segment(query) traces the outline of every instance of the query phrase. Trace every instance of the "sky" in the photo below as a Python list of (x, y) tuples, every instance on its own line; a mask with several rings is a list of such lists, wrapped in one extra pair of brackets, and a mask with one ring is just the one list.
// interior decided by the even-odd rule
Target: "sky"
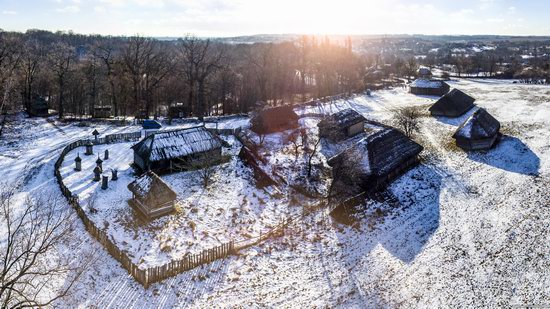
[(275, 1), (259, 0), (37, 0), (0, 0), (0, 29), (20, 31), (31, 29), (57, 30), (88, 34), (164, 36), (177, 37), (188, 35), (223, 37), (258, 34), (452, 34), (550, 35), (550, 1), (546, 0), (432, 0), (279, 0)]

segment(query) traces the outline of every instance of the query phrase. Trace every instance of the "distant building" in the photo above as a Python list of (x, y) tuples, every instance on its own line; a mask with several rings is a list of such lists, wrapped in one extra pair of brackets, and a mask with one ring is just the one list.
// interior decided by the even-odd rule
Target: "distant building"
[(107, 118), (111, 117), (112, 113), (111, 112), (111, 106), (95, 106), (93, 110), (93, 117), (96, 118)]
[(340, 141), (358, 134), (364, 132), (365, 117), (360, 114), (356, 111), (352, 109), (345, 109), (329, 116), (324, 119), (318, 124), (320, 137), (328, 139), (332, 141)]
[(189, 105), (185, 105), (182, 103), (176, 103), (176, 104), (169, 107), (169, 111), (168, 112), (169, 116), (171, 119), (184, 118), (188, 117), (190, 114), (190, 110), (188, 106)]
[(417, 79), (411, 83), (410, 87), (410, 91), (412, 94), (421, 95), (443, 96), (445, 94), (450, 91), (450, 86), (446, 82), (438, 80), (421, 79)]
[(417, 72), (418, 77), (422, 79), (428, 79), (432, 78), (432, 74), (433, 75), (430, 69), (426, 67), (420, 67)]
[(462, 90), (454, 89), (442, 97), (435, 103), (429, 108), (429, 110), (433, 116), (457, 117), (462, 115), (474, 107), (475, 99), (461, 91)]
[(47, 101), (42, 97), (37, 95), (34, 95), (29, 105), (29, 109), (28, 107), (27, 112), (30, 116), (39, 117), (47, 117), (49, 114), (49, 109)]
[(143, 171), (155, 170), (162, 171), (171, 171), (175, 169), (181, 170), (181, 166), (193, 164), (198, 164), (206, 158), (212, 162), (220, 160), (221, 154), (222, 140), (202, 126), (177, 130), (163, 131), (159, 131), (145, 138), (133, 146), (134, 154), (134, 164)]
[(128, 185), (128, 189), (132, 192), (132, 198), (129, 203), (140, 215), (144, 216), (147, 220), (151, 220), (172, 213), (175, 209), (177, 195), (159, 176), (154, 173), (149, 171)]
[(456, 131), (452, 137), (455, 138), (457, 146), (465, 150), (480, 150), (492, 148), (500, 137), (500, 123), (483, 108), (479, 108), (465, 121), (460, 126)]
[(374, 191), (384, 186), (399, 176), (412, 166), (418, 164), (418, 156), (423, 149), (423, 147), (410, 139), (397, 129), (371, 121), (367, 121), (367, 136), (359, 141), (351, 147), (345, 150), (328, 160), (328, 164), (333, 167), (333, 177), (337, 191), (348, 191), (352, 187), (355, 194), (361, 191)]
[(294, 111), (292, 106), (288, 105), (273, 107), (264, 109), (258, 112), (252, 117), (251, 122), (252, 125), (251, 130), (259, 134), (266, 134), (279, 132), (299, 127), (298, 121), (299, 117)]
[(146, 119), (147, 120), (143, 120), (142, 127), (145, 130), (153, 130), (162, 128), (162, 125), (158, 122), (159, 121)]

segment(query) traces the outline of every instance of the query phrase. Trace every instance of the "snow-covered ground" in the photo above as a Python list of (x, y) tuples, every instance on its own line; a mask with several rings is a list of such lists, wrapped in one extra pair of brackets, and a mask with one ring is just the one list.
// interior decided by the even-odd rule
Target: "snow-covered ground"
[[(383, 307), (506, 307), (517, 305), (550, 305), (550, 86), (523, 85), (491, 80), (461, 80), (449, 83), (476, 98), (476, 104), (484, 108), (502, 123), (503, 139), (495, 148), (486, 152), (466, 153), (454, 146), (451, 136), (466, 115), (456, 119), (423, 117), (417, 140), (425, 147), (422, 164), (394, 182), (389, 188), (398, 205), (371, 201), (357, 229), (327, 221), (326, 217), (314, 217), (288, 231), (283, 237), (243, 251), (239, 255), (204, 266), (144, 289), (88, 235), (81, 224), (77, 224), (72, 241), (66, 244), (62, 258), (75, 259), (89, 252), (95, 252), (97, 259), (77, 282), (72, 294), (57, 303), (57, 307), (127, 308), (174, 307), (351, 307), (360, 308)], [(53, 165), (63, 145), (72, 140), (89, 134), (90, 128), (80, 128), (73, 125), (58, 128), (43, 120), (24, 120), (8, 130), (0, 142), (0, 166), (2, 173), (19, 179), (21, 194), (60, 194), (53, 176)], [(332, 105), (354, 108), (368, 117), (384, 122), (390, 118), (392, 108), (409, 105), (427, 106), (437, 98), (413, 96), (401, 89), (377, 91), (372, 97), (360, 96)], [(100, 131), (110, 132), (133, 129), (104, 126)]]

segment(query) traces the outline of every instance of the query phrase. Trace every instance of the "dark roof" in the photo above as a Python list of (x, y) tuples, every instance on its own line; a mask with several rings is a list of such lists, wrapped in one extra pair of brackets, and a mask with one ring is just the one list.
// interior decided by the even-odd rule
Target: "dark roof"
[(96, 130), (98, 129), (94, 129), (94, 132), (93, 130), (92, 135), (99, 135), (100, 133)]
[(432, 114), (437, 115), (456, 117), (462, 115), (473, 107), (475, 99), (461, 91), (462, 90), (454, 89), (448, 93), (443, 96), (435, 103), (428, 109)]
[(260, 111), (251, 119), (252, 126), (252, 130), (257, 133), (270, 133), (282, 131), (298, 127), (298, 121), (299, 117), (294, 111), (292, 106), (288, 105), (276, 106), (278, 107), (267, 108)]
[(479, 107), (469, 118), (463, 122), (453, 135), (454, 138), (477, 139), (481, 139), (493, 137), (499, 132), (500, 128), (500, 124), (498, 120), (497, 120), (484, 109)]
[(144, 202), (148, 206), (152, 208), (156, 206), (161, 206), (166, 203), (176, 200), (177, 194), (157, 175), (153, 172), (149, 171), (128, 185), (128, 189), (138, 198)]
[(320, 127), (333, 124), (341, 128), (346, 128), (358, 123), (366, 121), (365, 117), (356, 111), (352, 109), (345, 109), (329, 116), (321, 121), (319, 124)]
[(448, 84), (443, 81), (439, 80), (425, 79), (420, 78), (418, 79), (417, 79), (411, 83), (410, 87), (415, 88), (422, 88), (437, 89), (446, 87), (450, 87)]
[(142, 158), (151, 162), (166, 160), (183, 157), (193, 154), (209, 151), (217, 148), (221, 148), (222, 142), (219, 137), (207, 130), (204, 126), (195, 127), (183, 129), (166, 131), (159, 131), (145, 138), (131, 148)]
[(159, 129), (163, 126), (160, 123), (155, 120), (144, 120), (142, 125), (143, 129)]
[(352, 146), (334, 157), (329, 159), (328, 163), (332, 165), (340, 160), (345, 158), (347, 154), (357, 153), (361, 155), (361, 165), (357, 167), (362, 169), (363, 173), (371, 175), (380, 176), (387, 174), (409, 159), (419, 154), (423, 149), (423, 147), (410, 139), (397, 129), (385, 126), (383, 126)]

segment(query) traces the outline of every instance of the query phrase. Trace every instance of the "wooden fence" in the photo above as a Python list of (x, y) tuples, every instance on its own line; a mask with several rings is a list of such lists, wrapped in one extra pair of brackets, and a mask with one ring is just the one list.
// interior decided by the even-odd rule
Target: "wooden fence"
[(88, 144), (90, 141), (96, 145), (115, 142), (130, 141), (140, 140), (141, 132), (134, 132), (132, 133), (127, 133), (108, 135), (102, 138), (90, 140), (78, 140), (66, 146), (62, 151), (60, 156), (55, 163), (54, 173), (62, 193), (67, 199), (69, 203), (75, 210), (78, 216), (82, 221), (86, 229), (98, 242), (104, 246), (109, 254), (116, 260), (141, 284), (146, 288), (150, 285), (201, 265), (219, 259), (224, 258), (231, 254), (235, 253), (235, 244), (231, 241), (210, 249), (206, 249), (199, 253), (185, 256), (182, 259), (174, 260), (164, 265), (143, 269), (132, 262), (127, 253), (121, 250), (112, 242), (107, 233), (97, 227), (93, 221), (91, 221), (81, 206), (77, 195), (73, 195), (71, 191), (66, 187), (63, 181), (60, 169), (66, 155), (71, 151), (77, 148)]

